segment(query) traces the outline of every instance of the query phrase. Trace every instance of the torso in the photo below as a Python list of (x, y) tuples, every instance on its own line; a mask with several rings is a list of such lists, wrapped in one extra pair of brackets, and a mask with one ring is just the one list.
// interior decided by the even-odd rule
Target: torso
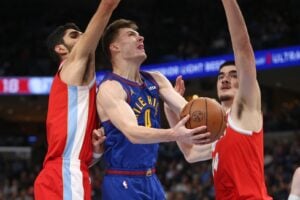
[(228, 117), (228, 123), (223, 137), (221, 138), (213, 144), (213, 150), (212, 154), (213, 160), (213, 169), (214, 182), (216, 193), (216, 199), (224, 200), (245, 199), (273, 199), (267, 195), (264, 177), (264, 173), (263, 130), (257, 132), (242, 130), (235, 125), (230, 117)]
[[(158, 144), (132, 144), (121, 131), (116, 128), (109, 120), (101, 122), (103, 127), (104, 127), (106, 135), (105, 148), (106, 150), (104, 155), (107, 167), (108, 168), (135, 169), (146, 169), (154, 167), (156, 163), (158, 147)], [(143, 84), (140, 85), (136, 83), (121, 77), (115, 74), (110, 73), (105, 76), (104, 81), (109, 80), (114, 80), (120, 83), (127, 95), (127, 102), (130, 106), (135, 114), (139, 125), (149, 127), (156, 128), (160, 127), (159, 98), (159, 89), (157, 84), (149, 74), (141, 72), (141, 76), (143, 77)]]
[(64, 83), (60, 78), (58, 72), (54, 78), (49, 98), (47, 121), (47, 131), (48, 151), (45, 160), (45, 164), (48, 161), (58, 159), (75, 160), (79, 160), (87, 164), (90, 162), (92, 155), (92, 150), (91, 135), (94, 128), (96, 128), (97, 123), (96, 106), (96, 89), (95, 78), (88, 86), (70, 86)]

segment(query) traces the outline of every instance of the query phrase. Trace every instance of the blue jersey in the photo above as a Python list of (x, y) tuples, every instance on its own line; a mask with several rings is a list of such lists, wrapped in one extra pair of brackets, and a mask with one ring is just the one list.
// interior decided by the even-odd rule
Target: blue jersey
[[(106, 168), (117, 169), (146, 169), (153, 168), (156, 163), (158, 151), (158, 144), (134, 144), (129, 141), (124, 134), (109, 121), (104, 121), (102, 124), (106, 134), (104, 158), (106, 163)], [(102, 82), (109, 80), (114, 80), (120, 83), (127, 94), (127, 102), (131, 107), (135, 114), (139, 125), (142, 126), (156, 128), (160, 128), (159, 96), (159, 86), (149, 73), (141, 72), (143, 83), (139, 84), (136, 83), (121, 77), (113, 73), (107, 73)]]

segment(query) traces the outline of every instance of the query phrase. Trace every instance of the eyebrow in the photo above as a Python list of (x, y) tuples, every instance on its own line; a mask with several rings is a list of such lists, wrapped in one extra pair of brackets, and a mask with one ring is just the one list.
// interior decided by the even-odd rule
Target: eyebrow
[[(232, 74), (237, 73), (237, 70), (232, 70), (228, 72), (228, 74)], [(218, 76), (226, 74), (223, 72), (219, 72)]]
[(68, 36), (69, 35), (75, 34), (73, 33), (80, 34), (82, 32), (74, 30), (70, 32), (69, 32)]
[(128, 34), (133, 33), (136, 35), (138, 35), (140, 34), (136, 31), (132, 30), (128, 30), (126, 33)]

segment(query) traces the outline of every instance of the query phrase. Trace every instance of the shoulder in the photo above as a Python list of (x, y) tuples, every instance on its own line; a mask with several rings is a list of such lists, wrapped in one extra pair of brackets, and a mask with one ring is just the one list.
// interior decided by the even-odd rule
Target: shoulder
[(165, 78), (165, 77), (161, 72), (157, 71), (150, 71), (152, 72), (146, 71), (148, 72), (142, 72), (148, 74), (154, 78)]
[(119, 96), (121, 95), (122, 97), (125, 93), (125, 92), (120, 82), (116, 80), (105, 80), (99, 85), (98, 94), (99, 95), (101, 96), (103, 94), (109, 94), (115, 96), (115, 95)]
[(163, 85), (167, 82), (169, 82), (168, 80), (161, 72), (157, 71), (153, 71), (151, 72), (145, 72), (147, 73), (156, 81), (158, 85)]

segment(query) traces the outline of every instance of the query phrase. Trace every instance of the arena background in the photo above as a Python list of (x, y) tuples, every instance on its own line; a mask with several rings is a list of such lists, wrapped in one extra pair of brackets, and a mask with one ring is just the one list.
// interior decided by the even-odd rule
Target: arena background
[[(54, 0), (50, 1), (42, 0), (1, 0), (0, 5), (0, 76), (1, 83), (0, 94), (0, 199), (33, 199), (33, 182), (41, 167), (46, 150), (45, 129), (45, 120), (47, 109), (48, 96), (5, 92), (4, 87), (5, 80), (34, 77), (44, 78), (53, 76), (57, 69), (56, 65), (50, 61), (44, 42), (49, 32), (57, 25), (72, 21), (84, 29), (98, 4), (96, 0), (85, 1), (81, 0)], [(145, 65), (183, 61), (189, 63), (190, 59), (204, 58), (232, 53), (224, 12), (220, 0), (187, 0), (183, 1), (175, 0), (123, 0), (113, 15), (112, 19), (123, 18), (132, 19), (140, 25), (140, 32), (145, 38), (145, 46), (148, 56)], [(300, 165), (300, 77), (300, 50), (295, 50), (293, 57), (296, 61), (281, 68), (271, 67), (267, 70), (258, 71), (258, 77), (262, 93), (265, 135), (265, 175), (269, 193), (276, 199), (287, 199), (293, 171)], [(264, 0), (258, 1), (238, 0), (246, 20), (254, 51), (300, 46), (300, 0)], [(157, 168), (159, 177), (165, 189), (169, 200), (197, 200), (214, 199), (214, 193), (211, 174), (211, 162), (203, 162), (192, 164), (185, 162), (176, 144), (161, 144)], [(216, 97), (215, 83), (216, 79), (210, 76), (188, 78), (186, 75), (186, 98), (190, 99), (194, 95)], [(100, 188), (103, 175), (103, 166), (101, 162), (91, 169), (91, 174), (93, 186), (93, 199), (100, 199), (101, 192)], [(99, 51), (97, 70), (100, 72), (106, 68)], [(162, 121), (163, 126), (168, 127), (163, 116)]]

